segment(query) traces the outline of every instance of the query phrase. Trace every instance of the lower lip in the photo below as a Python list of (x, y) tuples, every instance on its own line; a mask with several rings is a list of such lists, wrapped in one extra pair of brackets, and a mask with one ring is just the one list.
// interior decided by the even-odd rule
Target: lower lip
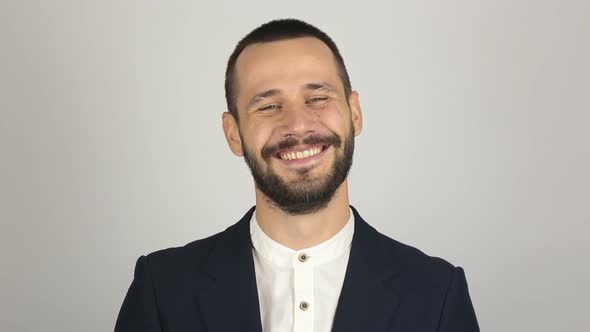
[(275, 158), (286, 165), (294, 167), (298, 167), (311, 166), (316, 163), (318, 163), (320, 159), (324, 156), (327, 151), (333, 147), (330, 145), (326, 147), (319, 153), (310, 157), (299, 159), (287, 160), (276, 157)]

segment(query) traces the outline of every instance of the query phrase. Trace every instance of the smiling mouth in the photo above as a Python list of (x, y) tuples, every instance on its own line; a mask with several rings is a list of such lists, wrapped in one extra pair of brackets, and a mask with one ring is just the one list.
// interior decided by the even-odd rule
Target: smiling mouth
[(297, 149), (292, 149), (280, 151), (274, 155), (281, 160), (296, 160), (308, 158), (316, 155), (324, 151), (329, 145), (316, 145), (307, 148), (303, 150)]

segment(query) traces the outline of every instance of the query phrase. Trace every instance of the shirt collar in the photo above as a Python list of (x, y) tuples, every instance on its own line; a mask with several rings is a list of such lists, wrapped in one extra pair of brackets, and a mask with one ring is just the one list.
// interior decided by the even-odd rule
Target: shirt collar
[(351, 210), (349, 219), (345, 225), (339, 232), (329, 239), (315, 246), (298, 250), (294, 250), (283, 245), (275, 241), (263, 232), (258, 223), (256, 217), (256, 213), (253, 214), (250, 223), (250, 232), (253, 246), (257, 253), (267, 260), (279, 266), (287, 267), (291, 267), (298, 261), (301, 254), (305, 254), (309, 259), (310, 265), (317, 265), (325, 263), (335, 259), (348, 252), (350, 249), (354, 231), (354, 215)]

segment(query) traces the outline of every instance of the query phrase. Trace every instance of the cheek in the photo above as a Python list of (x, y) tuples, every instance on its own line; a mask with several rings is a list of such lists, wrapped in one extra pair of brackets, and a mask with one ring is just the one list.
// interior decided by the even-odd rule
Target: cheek
[(243, 138), (250, 153), (256, 154), (256, 157), (260, 157), (260, 154), (265, 145), (269, 143), (270, 135), (271, 131), (268, 130), (261, 126), (255, 127), (250, 127), (247, 132)]
[(318, 117), (324, 125), (332, 131), (339, 134), (343, 134), (347, 132), (349, 127), (350, 119), (350, 112), (347, 107), (341, 106), (337, 106), (324, 110), (324, 112), (318, 112), (319, 116)]

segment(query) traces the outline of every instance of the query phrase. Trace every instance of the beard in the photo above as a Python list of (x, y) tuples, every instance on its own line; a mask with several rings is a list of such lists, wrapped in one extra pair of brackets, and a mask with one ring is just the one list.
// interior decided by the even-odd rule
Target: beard
[[(331, 200), (338, 188), (346, 178), (352, 165), (354, 146), (354, 129), (351, 122), (349, 134), (343, 139), (336, 134), (325, 136), (311, 136), (301, 140), (291, 137), (271, 146), (266, 146), (261, 150), (262, 161), (246, 147), (242, 138), (242, 145), (244, 153), (244, 158), (252, 174), (258, 189), (269, 199), (272, 205), (291, 215), (302, 215), (316, 212), (325, 208)], [(278, 151), (291, 148), (299, 144), (332, 146), (335, 151), (335, 156), (331, 167), (325, 174), (315, 177), (310, 176), (311, 168), (304, 168), (296, 170), (299, 177), (296, 181), (287, 182), (282, 178), (270, 167), (271, 161)]]

